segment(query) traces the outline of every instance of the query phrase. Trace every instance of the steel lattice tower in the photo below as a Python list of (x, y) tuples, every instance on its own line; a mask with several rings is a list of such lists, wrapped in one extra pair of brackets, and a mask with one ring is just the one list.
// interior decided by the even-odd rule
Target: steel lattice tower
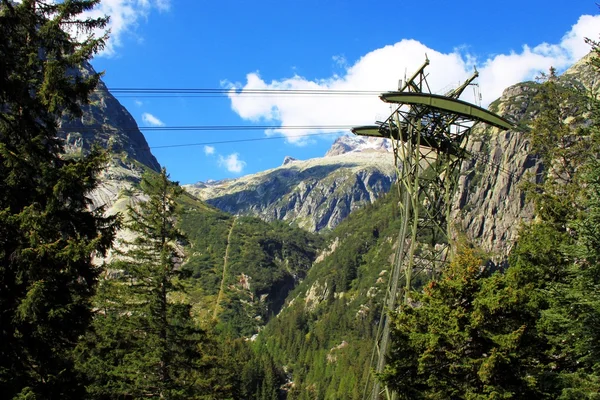
[[(388, 312), (397, 309), (400, 283), (404, 283), (403, 302), (410, 304), (409, 293), (416, 276), (420, 274), (431, 276), (440, 270), (450, 257), (453, 250), (449, 228), (451, 206), (461, 164), (467, 155), (466, 147), (472, 127), (480, 121), (501, 129), (510, 129), (513, 125), (501, 117), (482, 108), (457, 99), (478, 75), (477, 71), (459, 87), (443, 95), (432, 94), (427, 83), (425, 68), (430, 64), (427, 59), (414, 75), (405, 81), (399, 91), (383, 93), (380, 97), (384, 102), (396, 104), (396, 109), (387, 120), (376, 125), (359, 127), (352, 129), (353, 134), (391, 139), (397, 171), (398, 187), (400, 194), (400, 211), (401, 225), (395, 257), (390, 273), (388, 287), (384, 297), (383, 308), (370, 367), (377, 373), (383, 372), (389, 344), (390, 330), (390, 319)], [(382, 389), (378, 381), (369, 376), (364, 395), (365, 400), (370, 394), (371, 399), (378, 400), (384, 392), (390, 400), (396, 396), (386, 388)]]

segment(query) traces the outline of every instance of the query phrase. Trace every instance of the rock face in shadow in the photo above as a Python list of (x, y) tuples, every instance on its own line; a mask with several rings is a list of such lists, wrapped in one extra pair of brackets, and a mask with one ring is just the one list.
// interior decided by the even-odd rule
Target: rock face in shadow
[[(101, 172), (99, 187), (89, 195), (95, 207), (104, 207), (107, 213), (114, 213), (125, 210), (129, 197), (126, 193), (139, 181), (145, 170), (160, 171), (160, 165), (152, 153), (145, 138), (133, 117), (108, 90), (105, 84), (101, 80), (96, 89), (90, 96), (90, 103), (82, 105), (83, 116), (75, 118), (64, 117), (60, 122), (59, 135), (64, 141), (66, 157), (75, 157), (87, 153), (95, 144), (109, 151), (109, 161), (106, 169)], [(93, 67), (89, 64), (85, 64), (83, 68), (72, 73), (85, 77), (94, 72)]]
[[(281, 167), (237, 179), (184, 186), (189, 192), (217, 208), (235, 215), (247, 215), (256, 216), (266, 221), (281, 220), (288, 221), (309, 231), (318, 231), (332, 229), (357, 208), (374, 201), (389, 190), (395, 180), (395, 170), (392, 153), (379, 149), (360, 150), (356, 152), (357, 147), (349, 147), (342, 143), (338, 147), (346, 147), (346, 153), (336, 151), (335, 155), (303, 161), (287, 159)], [(347, 139), (339, 139), (335, 146)]]
[[(111, 152), (109, 153), (136, 161), (155, 171), (160, 171), (160, 165), (152, 153), (145, 138), (139, 129), (136, 122), (132, 116), (108, 90), (105, 84), (101, 80), (96, 89), (90, 96), (90, 103), (82, 106), (83, 117), (73, 119), (65, 117), (61, 122), (59, 135), (64, 141), (66, 153), (75, 155), (87, 152), (95, 144)], [(75, 73), (85, 76), (95, 72), (90, 64), (86, 64), (83, 70)]]
[(509, 252), (515, 240), (518, 229), (522, 222), (530, 220), (533, 214), (533, 207), (526, 202), (525, 195), (519, 184), (525, 179), (538, 179), (543, 170), (543, 165), (529, 151), (529, 144), (523, 133), (516, 131), (499, 132), (494, 128), (476, 131), (468, 149), (473, 156), (463, 163), (454, 203), (453, 221), (455, 230), (466, 234), (468, 238), (490, 253), (494, 260), (503, 259)]
[[(494, 261), (500, 262), (505, 259), (515, 242), (519, 228), (523, 223), (531, 220), (533, 216), (533, 206), (527, 202), (522, 186), (525, 180), (540, 182), (543, 176), (544, 166), (532, 152), (525, 132), (531, 128), (531, 124), (539, 112), (539, 105), (533, 100), (539, 90), (540, 84), (533, 82), (525, 82), (507, 88), (501, 97), (490, 105), (489, 109), (517, 123), (517, 127), (509, 131), (500, 131), (495, 128), (475, 127), (467, 150), (472, 156), (463, 163), (457, 191), (454, 200), (453, 222), (455, 231), (463, 233), (491, 255)], [(588, 64), (589, 56), (578, 62), (558, 78), (559, 83), (589, 91), (595, 84), (596, 75)]]

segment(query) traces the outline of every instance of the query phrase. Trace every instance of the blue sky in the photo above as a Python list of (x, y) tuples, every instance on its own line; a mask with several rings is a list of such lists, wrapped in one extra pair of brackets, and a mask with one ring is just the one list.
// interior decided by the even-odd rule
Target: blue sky
[[(398, 80), (421, 64), (427, 54), (431, 61), (429, 80), (434, 92), (467, 78), (475, 65), (480, 72), (479, 84), (484, 105), (495, 100), (509, 84), (530, 79), (554, 65), (562, 71), (588, 51), (582, 37), (600, 38), (600, 18), (595, 1), (508, 0), (501, 2), (423, 0), (415, 3), (387, 1), (297, 0), (260, 1), (222, 0), (103, 0), (100, 11), (112, 16), (112, 36), (105, 51), (93, 61), (95, 68), (106, 72), (104, 80), (109, 88), (236, 88), (238, 94), (206, 98), (176, 97), (164, 98), (118, 95), (119, 100), (137, 120), (139, 126), (191, 126), (224, 125), (315, 126), (368, 124), (387, 116), (388, 108), (374, 96), (247, 96), (239, 93), (249, 89), (287, 89), (396, 90)], [(315, 129), (295, 130), (277, 129), (273, 131), (156, 131), (144, 133), (154, 154), (175, 180), (186, 183), (235, 177), (279, 166), (287, 155), (300, 159), (323, 156), (336, 136), (331, 134), (306, 138), (297, 135), (324, 133)], [(200, 144), (195, 146), (159, 148), (179, 144)], [(268, 138), (249, 142), (234, 142), (254, 138)]]

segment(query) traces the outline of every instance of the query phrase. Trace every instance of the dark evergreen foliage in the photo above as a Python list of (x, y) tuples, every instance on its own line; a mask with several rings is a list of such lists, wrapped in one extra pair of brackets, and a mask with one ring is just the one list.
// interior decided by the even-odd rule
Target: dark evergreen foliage
[(182, 258), (180, 247), (183, 237), (176, 225), (179, 206), (176, 199), (182, 194), (181, 186), (170, 182), (164, 168), (160, 174), (148, 174), (143, 177), (141, 184), (142, 191), (135, 205), (129, 208), (130, 219), (126, 226), (136, 236), (132, 241), (122, 243), (123, 249), (110, 266), (116, 276), (103, 280), (96, 302), (98, 311), (93, 325), (94, 331), (87, 336), (80, 346), (80, 367), (90, 380), (88, 388), (89, 396), (101, 399), (132, 398), (167, 398), (171, 399), (212, 398), (221, 390), (227, 389), (211, 385), (206, 373), (214, 362), (201, 352), (207, 340), (205, 332), (198, 328), (191, 316), (191, 306), (173, 299), (173, 295), (183, 288), (178, 284), (181, 273), (180, 262)]
[[(79, 20), (79, 14), (94, 7), (99, 1), (74, 1), (58, 2), (25, 0), (17, 4), (7, 0), (1, 0), (0, 5), (0, 390), (3, 398), (82, 398), (81, 386), (73, 370), (71, 352), (78, 338), (85, 330), (91, 318), (91, 299), (99, 270), (92, 263), (93, 254), (103, 254), (111, 244), (116, 226), (114, 218), (103, 218), (101, 208), (90, 212), (91, 203), (87, 196), (97, 185), (97, 175), (105, 163), (104, 155), (96, 149), (85, 158), (66, 160), (62, 156), (63, 147), (57, 136), (58, 119), (80, 116), (80, 108), (98, 82), (99, 73), (83, 78), (77, 72), (104, 44), (105, 37), (96, 37), (90, 32), (105, 27), (107, 18)], [(75, 38), (64, 30), (78, 31), (83, 39)]]
[(403, 306), (395, 315), (394, 339), (389, 363), (382, 377), (383, 381), (403, 399), (474, 399), (505, 398), (554, 398), (556, 392), (548, 381), (552, 371), (545, 353), (549, 346), (536, 327), (540, 306), (536, 280), (526, 280), (518, 267), (510, 267), (506, 274), (492, 273), (482, 266), (482, 260), (475, 256), (472, 250), (463, 249), (439, 278), (429, 283), (422, 293), (411, 295), (415, 304)]

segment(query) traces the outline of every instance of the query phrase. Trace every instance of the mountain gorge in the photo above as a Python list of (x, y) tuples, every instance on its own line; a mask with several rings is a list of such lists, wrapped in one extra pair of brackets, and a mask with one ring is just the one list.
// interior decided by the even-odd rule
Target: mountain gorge
[[(386, 289), (400, 225), (396, 170), (388, 141), (341, 136), (324, 157), (305, 161), (287, 158), (281, 167), (232, 180), (186, 185), (179, 225), (188, 238), (184, 244), (186, 257), (182, 267), (189, 275), (181, 299), (190, 304), (197, 320), (221, 337), (250, 339), (255, 352), (267, 355), (277, 368), (279, 397), (288, 399), (337, 398), (360, 399), (366, 382), (374, 338), (383, 310), (380, 304)], [(534, 207), (525, 196), (524, 182), (539, 182), (546, 168), (540, 158), (532, 153), (528, 133), (540, 109), (534, 98), (541, 88), (538, 82), (524, 82), (506, 89), (501, 98), (491, 104), (490, 109), (517, 122), (517, 128), (506, 132), (483, 126), (474, 128), (467, 150), (470, 156), (463, 163), (453, 204), (453, 232), (486, 252), (488, 259), (504, 264), (518, 236), (520, 225), (534, 217)], [(81, 120), (64, 124), (67, 149), (70, 154), (85, 152), (94, 141), (111, 150), (111, 160), (101, 185), (92, 195), (95, 204), (111, 206), (110, 212), (124, 211), (143, 171), (157, 171), (159, 167), (130, 116), (114, 98), (99, 91)], [(585, 58), (558, 78), (559, 85), (592, 88), (596, 83)], [(572, 131), (586, 122), (585, 112), (573, 108), (567, 121)]]
[[(381, 94), (381, 100), (400, 104), (386, 122), (352, 131), (394, 138), (397, 142), (345, 134), (338, 137), (324, 156), (302, 161), (287, 156), (278, 168), (234, 179), (180, 186), (158, 162), (131, 114), (111, 94), (89, 62), (110, 43), (102, 33), (110, 19), (91, 12), (100, 1), (4, 1), (0, 2), (0, 311), (0, 394), (11, 400), (203, 399), (297, 400), (334, 399), (597, 399), (600, 392), (600, 95), (600, 42), (586, 39), (592, 53), (561, 74), (552, 68), (535, 81), (514, 84), (485, 110), (457, 99), (479, 74), (444, 95), (429, 93), (427, 60), (413, 77), (400, 82), (399, 92)], [(354, 86), (357, 67), (381, 52), (374, 50), (351, 67), (341, 55), (332, 59), (345, 74), (317, 84), (331, 89), (315, 91), (290, 89), (305, 78), (266, 83), (257, 73), (247, 75), (248, 85), (222, 82), (222, 89), (120, 89), (155, 97), (222, 98), (232, 102), (230, 110), (249, 120), (287, 123), (276, 103), (303, 98), (305, 120), (319, 122), (317, 111), (336, 117), (311, 96), (331, 93), (333, 101), (356, 95), (372, 97), (374, 92), (332, 89), (339, 84)], [(218, 142), (203, 143), (206, 160), (235, 171), (254, 147), (226, 156), (220, 145), (258, 140), (218, 138)], [(168, 126), (172, 130), (243, 130), (234, 125)], [(159, 114), (167, 120), (201, 109), (164, 107)], [(459, 61), (461, 73), (473, 60), (455, 51), (451, 62)], [(138, 1), (142, 14), (167, 5)], [(554, 53), (559, 47), (543, 44), (528, 54)], [(221, 59), (213, 57), (217, 73), (229, 75)], [(159, 119), (147, 113), (143, 118), (149, 125), (162, 125)], [(289, 125), (296, 129), (315, 130), (317, 125)], [(405, 40), (385, 50), (419, 43)], [(598, 22), (582, 17), (575, 27)], [(502, 57), (486, 62), (485, 74)], [(241, 60), (242, 53), (229, 50), (232, 60)], [(243, 93), (252, 96), (236, 104)]]

